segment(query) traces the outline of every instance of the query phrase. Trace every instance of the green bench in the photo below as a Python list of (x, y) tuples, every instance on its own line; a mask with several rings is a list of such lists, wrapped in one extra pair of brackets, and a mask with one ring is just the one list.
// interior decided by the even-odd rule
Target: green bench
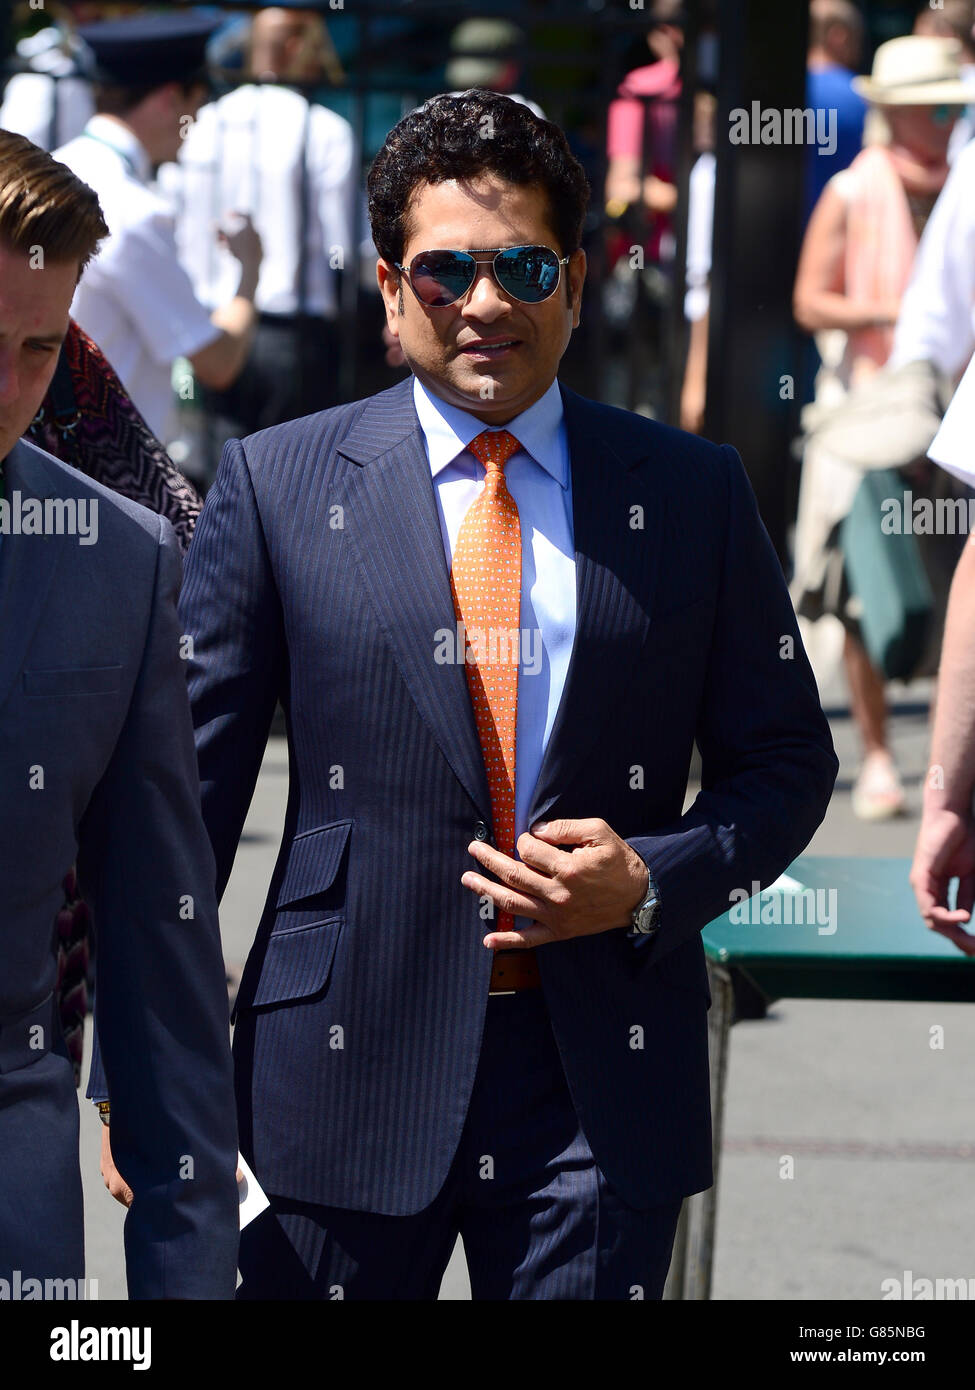
[(975, 1000), (975, 958), (966, 957), (945, 938), (924, 928), (908, 878), (910, 859), (800, 856), (774, 886), (732, 907), (702, 931), (713, 998), (709, 1019), (709, 1040), (715, 1184), (709, 1191), (685, 1199), (664, 1298), (707, 1299), (710, 1295), (729, 1035), (734, 1013), (734, 971), (770, 1001), (782, 998), (893, 1000), (952, 1002)]

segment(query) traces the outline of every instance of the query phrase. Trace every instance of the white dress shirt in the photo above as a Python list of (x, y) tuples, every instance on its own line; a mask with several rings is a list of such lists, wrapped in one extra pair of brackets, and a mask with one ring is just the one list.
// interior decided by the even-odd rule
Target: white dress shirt
[(711, 151), (703, 151), (692, 166), (689, 181), (688, 221), (687, 226), (685, 317), (690, 322), (697, 322), (704, 318), (709, 309), (709, 284), (711, 275), (716, 164), (716, 155)]
[(90, 85), (86, 80), (70, 75), (57, 78), (42, 72), (25, 72), (13, 75), (5, 89), (0, 114), (0, 128), (23, 135), (44, 150), (52, 148), (73, 138), (82, 130), (93, 111)]
[(182, 144), (178, 166), (166, 166), (162, 185), (177, 205), (177, 245), (200, 301), (214, 309), (235, 294), (240, 268), (227, 249), (216, 242), (214, 227), (234, 211), (250, 215), (262, 239), (263, 257), (255, 300), (259, 312), (291, 316), (298, 311), (302, 154), (305, 147), (306, 214), (305, 305), (308, 312), (328, 319), (337, 313), (336, 270), (349, 264), (351, 272), (352, 220), (356, 188), (353, 129), (344, 118), (284, 86), (246, 84), (202, 108)]
[(171, 209), (151, 184), (150, 158), (136, 136), (118, 122), (98, 114), (89, 121), (83, 133), (53, 155), (96, 191), (110, 234), (88, 266), (74, 296), (70, 313), (106, 356), (150, 428), (165, 445), (174, 435), (171, 369), (177, 356), (190, 356), (220, 336), (207, 311), (198, 301), (177, 255)]
[(970, 486), (975, 488), (975, 357), (973, 357), (953, 397), (937, 434), (927, 454), (933, 461)]
[[(504, 426), (522, 445), (505, 466), (505, 479), (519, 513), (522, 547), (520, 629), (531, 634), (523, 642), (518, 676), (515, 783), (515, 835), (527, 829), (528, 811), (564, 687), (576, 628), (576, 572), (569, 455), (559, 384), (556, 380), (539, 400)], [(485, 468), (466, 447), (486, 426), (469, 413), (442, 401), (414, 378), (414, 399), (429, 458), (448, 571), (463, 518), (484, 487)]]
[(894, 368), (916, 360), (930, 360), (950, 376), (955, 376), (965, 367), (975, 347), (975, 142), (961, 148), (926, 225), (917, 252), (912, 276), (902, 301), (889, 365)]
[(74, 46), (71, 38), (55, 25), (18, 42), (17, 56), (29, 62), (31, 71), (14, 74), (5, 87), (0, 112), (0, 128), (23, 135), (44, 150), (50, 150), (67, 142), (80, 133), (94, 112), (91, 82), (77, 74), (75, 61), (64, 48), (65, 43)]

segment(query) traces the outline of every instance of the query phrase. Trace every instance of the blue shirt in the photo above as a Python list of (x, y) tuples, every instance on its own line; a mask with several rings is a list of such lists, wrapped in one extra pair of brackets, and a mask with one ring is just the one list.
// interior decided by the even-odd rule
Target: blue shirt
[(839, 66), (807, 70), (806, 105), (814, 110), (836, 110), (836, 150), (831, 154), (821, 154), (814, 143), (807, 148), (805, 158), (803, 227), (807, 223), (814, 207), (828, 180), (836, 173), (848, 167), (861, 149), (867, 102), (851, 88), (855, 73)]
[[(528, 811), (563, 690), (576, 629), (576, 584), (570, 467), (562, 401), (556, 380), (539, 400), (504, 426), (522, 445), (505, 466), (505, 479), (519, 512), (522, 547), (520, 627), (523, 635), (518, 678), (515, 769), (516, 837), (527, 828)], [(484, 487), (485, 469), (466, 446), (487, 427), (471, 414), (440, 399), (414, 378), (414, 398), (430, 464), (448, 570), (464, 515)]]

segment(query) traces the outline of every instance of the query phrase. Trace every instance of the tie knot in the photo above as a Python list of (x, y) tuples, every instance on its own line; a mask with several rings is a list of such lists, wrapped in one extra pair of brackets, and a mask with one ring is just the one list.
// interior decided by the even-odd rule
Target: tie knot
[(484, 430), (467, 446), (484, 466), (487, 471), (503, 470), (509, 459), (521, 446), (518, 440), (506, 430), (494, 431)]

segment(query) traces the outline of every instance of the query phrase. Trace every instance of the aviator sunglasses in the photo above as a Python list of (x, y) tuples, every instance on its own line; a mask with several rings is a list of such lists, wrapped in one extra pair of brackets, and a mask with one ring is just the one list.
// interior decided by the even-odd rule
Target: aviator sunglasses
[(408, 268), (394, 261), (395, 267), (405, 275), (417, 300), (426, 307), (438, 308), (452, 306), (469, 291), (476, 278), (478, 262), (473, 258), (477, 254), (491, 254), (493, 275), (500, 288), (513, 299), (530, 304), (542, 303), (554, 294), (559, 285), (562, 266), (568, 263), (569, 257), (560, 258), (554, 250), (541, 244), (505, 248), (473, 248), (471, 252), (443, 249), (423, 251), (413, 257)]

